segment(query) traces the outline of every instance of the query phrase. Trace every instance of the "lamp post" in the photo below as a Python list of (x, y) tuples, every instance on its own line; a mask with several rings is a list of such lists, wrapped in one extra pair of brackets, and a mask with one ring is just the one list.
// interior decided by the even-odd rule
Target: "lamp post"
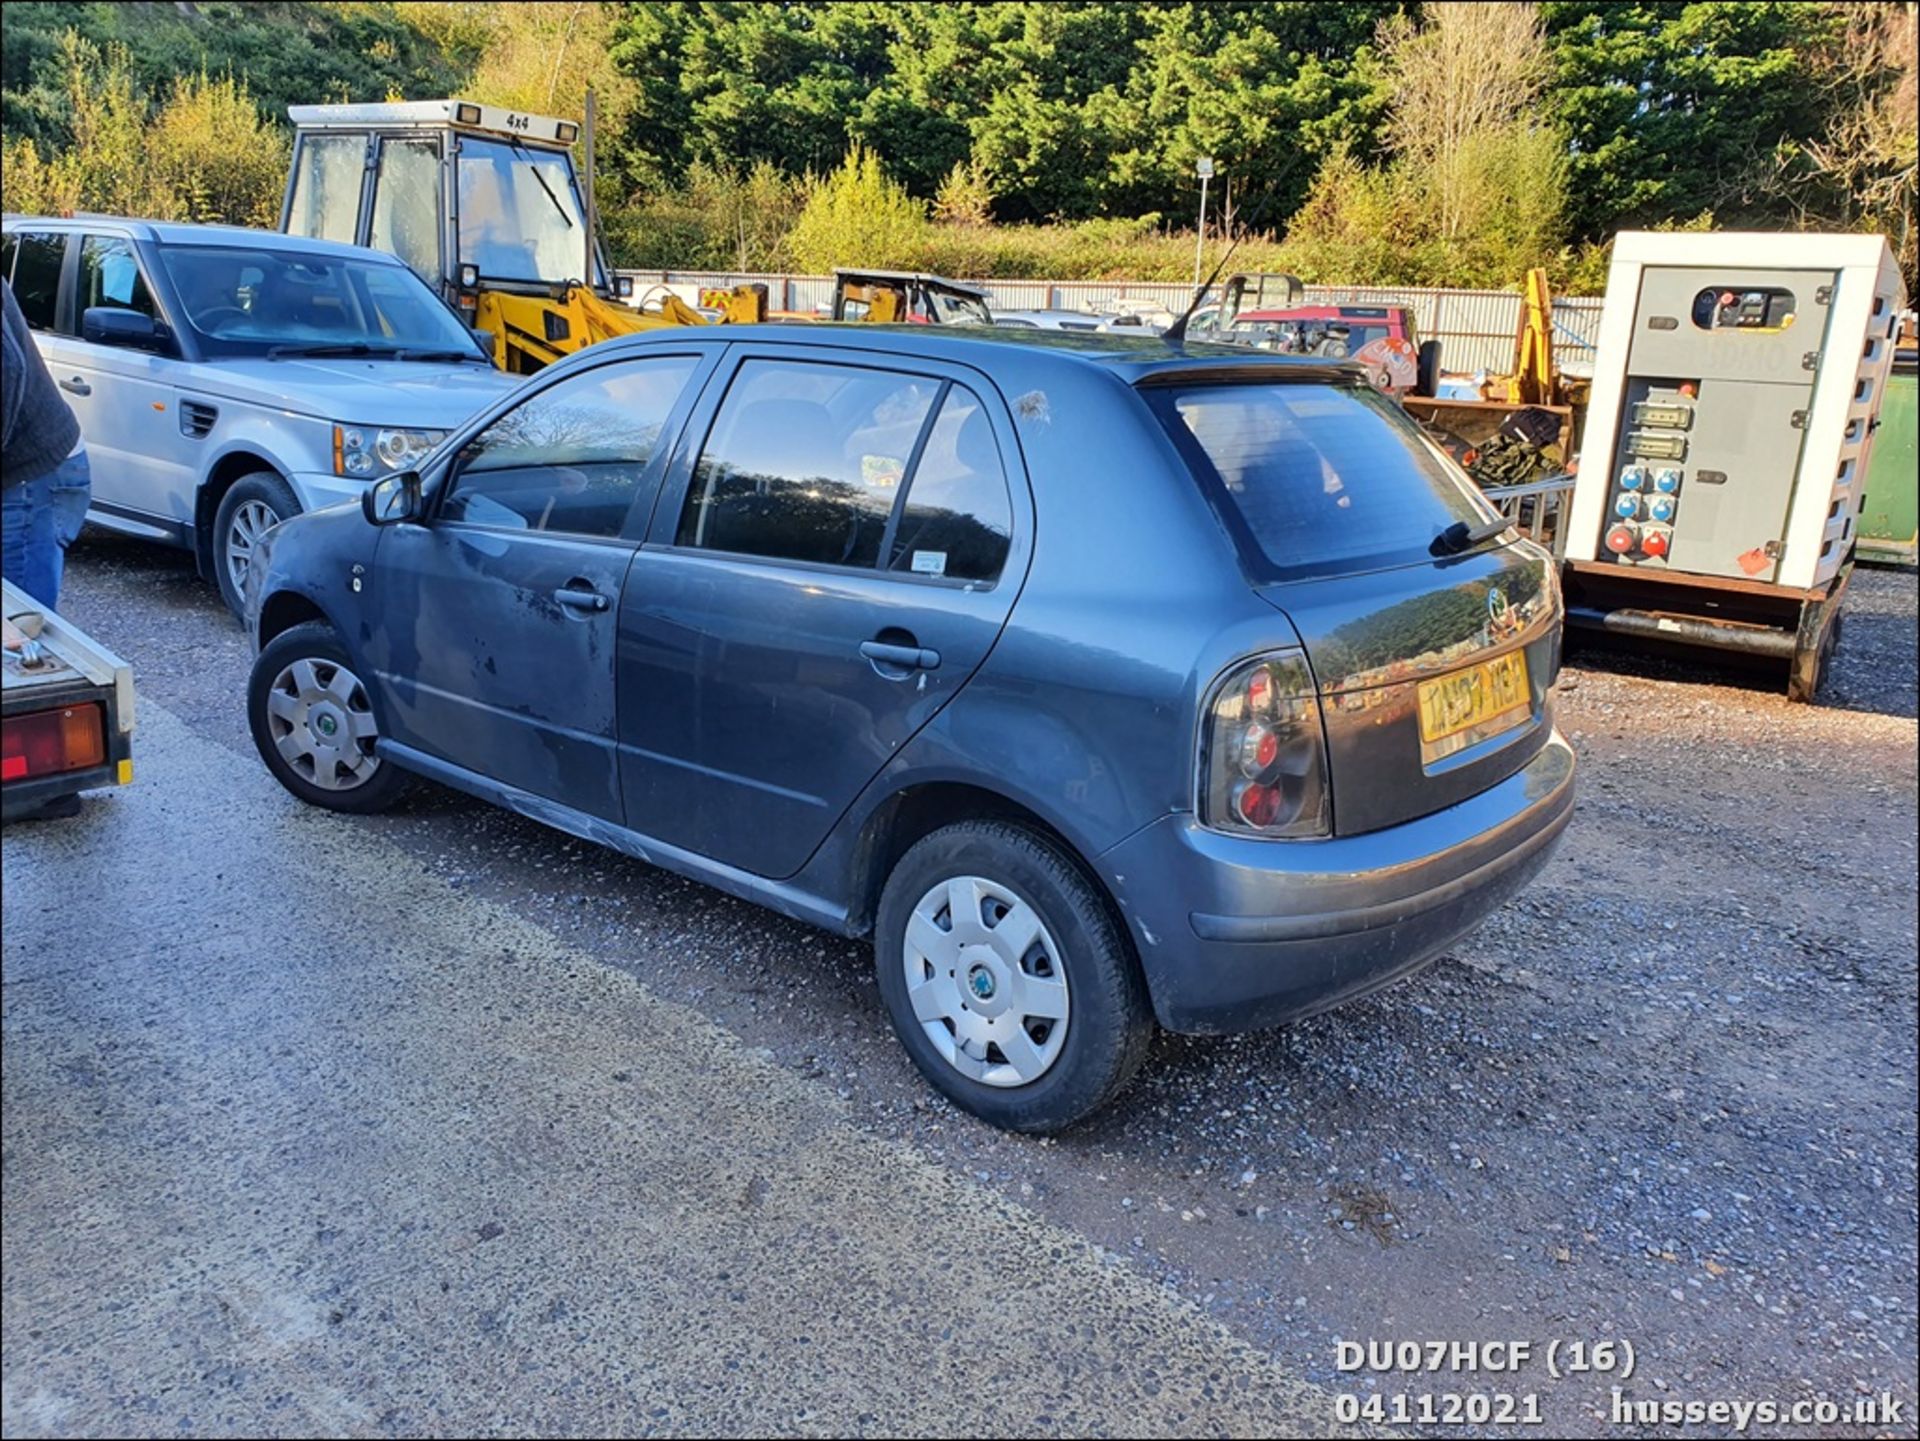
[(1194, 283), (1196, 287), (1200, 284), (1205, 226), (1206, 202), (1208, 182), (1215, 172), (1214, 161), (1209, 157), (1203, 157), (1197, 161), (1196, 172), (1201, 181), (1199, 220), (1196, 241), (1196, 252), (1194, 274)]

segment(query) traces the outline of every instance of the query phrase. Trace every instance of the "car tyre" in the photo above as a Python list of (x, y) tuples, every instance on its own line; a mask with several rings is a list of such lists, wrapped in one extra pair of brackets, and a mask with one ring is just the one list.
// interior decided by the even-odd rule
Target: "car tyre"
[[(1060, 1130), (1101, 1108), (1122, 1090), (1144, 1060), (1155, 1030), (1150, 1003), (1132, 942), (1102, 892), (1071, 855), (1051, 838), (1021, 824), (970, 820), (945, 827), (918, 841), (895, 865), (882, 892), (874, 935), (879, 988), (902, 1045), (926, 1078), (959, 1107), (999, 1128), (1040, 1134)], [(979, 925), (964, 924), (963, 908), (978, 910)], [(997, 1034), (1019, 1048), (1003, 1052), (992, 1036)], [(984, 1019), (981, 1012), (997, 1002), (1007, 1009)], [(1020, 1026), (1024, 1042), (1007, 1027)]]
[(354, 669), (354, 662), (334, 629), (321, 621), (291, 627), (266, 644), (254, 662), (247, 693), (248, 720), (255, 744), (270, 773), (292, 794), (309, 804), (339, 812), (365, 814), (389, 809), (408, 788), (408, 776), (396, 766), (373, 753), (380, 732), (369, 694)]
[(254, 547), (268, 528), (301, 512), (299, 501), (286, 481), (271, 471), (246, 474), (227, 489), (216, 510), (211, 545), (214, 575), (224, 600), (236, 616), (244, 616), (246, 572)]

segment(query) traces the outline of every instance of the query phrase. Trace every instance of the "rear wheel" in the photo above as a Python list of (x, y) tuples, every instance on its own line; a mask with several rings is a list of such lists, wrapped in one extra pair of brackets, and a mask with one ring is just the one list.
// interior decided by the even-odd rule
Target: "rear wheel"
[(336, 633), (323, 622), (311, 622), (288, 629), (263, 648), (254, 665), (248, 689), (249, 726), (262, 759), (281, 784), (298, 798), (316, 806), (349, 813), (368, 813), (387, 809), (407, 787), (405, 774), (376, 754), (379, 729), (369, 695)]
[(1151, 1011), (1132, 946), (1101, 893), (1058, 845), (1030, 829), (1000, 822), (963, 822), (932, 833), (906, 852), (887, 881), (875, 927), (879, 987), (903, 1046), (928, 1080), (962, 1108), (999, 1127), (1036, 1133), (1058, 1130), (1102, 1107), (1122, 1089), (1143, 1060), (1153, 1032)]
[(281, 476), (264, 470), (241, 477), (225, 492), (216, 511), (212, 544), (215, 577), (226, 602), (236, 615), (244, 615), (245, 587), (259, 539), (276, 524), (300, 512), (298, 499)]

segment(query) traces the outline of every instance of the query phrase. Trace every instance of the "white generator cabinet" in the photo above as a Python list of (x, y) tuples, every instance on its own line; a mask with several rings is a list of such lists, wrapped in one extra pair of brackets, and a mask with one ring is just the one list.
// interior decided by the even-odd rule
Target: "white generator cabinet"
[(1825, 660), (1838, 640), (1840, 604), (1851, 570), (1869, 454), (1905, 297), (1900, 274), (1884, 237), (1867, 235), (1625, 232), (1616, 236), (1566, 547), (1569, 624), (1659, 644), (1711, 649), (1787, 665), (1789, 695), (1811, 701)]

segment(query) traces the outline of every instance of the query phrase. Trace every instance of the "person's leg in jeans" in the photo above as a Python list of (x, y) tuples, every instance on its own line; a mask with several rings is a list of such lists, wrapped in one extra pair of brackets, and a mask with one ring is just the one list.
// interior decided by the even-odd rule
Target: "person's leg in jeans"
[(54, 516), (54, 537), (57, 547), (52, 561), (54, 596), (47, 601), (48, 606), (57, 610), (57, 597), (63, 581), (65, 551), (81, 532), (90, 502), (90, 466), (86, 450), (82, 448), (70, 456), (53, 473), (50, 501)]
[(61, 555), (58, 514), (53, 497), (54, 480), (61, 467), (0, 492), (0, 574), (50, 610), (57, 605)]

